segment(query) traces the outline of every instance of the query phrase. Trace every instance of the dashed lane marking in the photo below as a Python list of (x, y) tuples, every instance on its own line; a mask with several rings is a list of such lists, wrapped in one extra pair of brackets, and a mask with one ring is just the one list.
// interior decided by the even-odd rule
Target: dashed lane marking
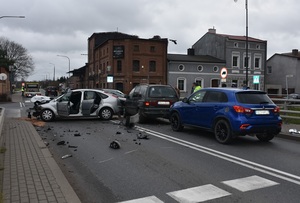
[[(165, 193), (175, 200), (181, 203), (190, 203), (203, 202), (232, 195), (234, 195), (222, 189), (211, 184), (207, 184), (202, 186), (194, 187), (176, 191)], [(253, 176), (220, 182), (228, 186), (236, 189), (243, 192), (260, 189), (273, 186), (280, 184), (278, 183), (255, 175)], [(162, 201), (155, 196), (151, 196), (143, 198), (135, 199), (127, 201), (119, 202), (122, 203), (162, 203)]]
[(148, 196), (150, 197), (146, 197), (132, 200), (120, 202), (121, 203), (163, 203), (163, 201), (162, 201), (156, 197), (154, 196)]
[(278, 183), (255, 175), (249, 177), (232, 180), (221, 182), (231, 187), (243, 192), (259, 189), (276, 185), (280, 184)]
[(207, 185), (199, 186), (200, 187), (195, 187), (187, 189), (176, 191), (168, 193), (167, 194), (179, 202), (202, 202), (231, 195), (232, 194), (215, 186), (210, 184)]

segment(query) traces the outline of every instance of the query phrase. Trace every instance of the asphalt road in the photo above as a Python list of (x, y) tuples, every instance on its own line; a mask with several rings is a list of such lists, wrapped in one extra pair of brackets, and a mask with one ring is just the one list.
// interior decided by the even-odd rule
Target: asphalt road
[[(151, 123), (142, 125), (138, 124), (134, 129), (127, 129), (123, 126), (116, 124), (117, 120), (109, 121), (103, 121), (96, 119), (82, 120), (61, 120), (47, 123), (42, 127), (35, 127), (50, 150), (76, 192), (83, 202), (119, 202), (132, 200), (132, 202), (172, 202), (282, 202), (299, 202), (300, 196), (299, 192), (300, 186), (300, 142), (280, 138), (276, 138), (269, 143), (262, 143), (253, 137), (243, 137), (236, 140), (231, 145), (222, 145), (216, 142), (212, 134), (195, 128), (188, 128), (181, 132), (173, 132), (168, 123), (163, 120), (153, 121)], [(13, 117), (26, 116), (25, 107), (18, 103), (6, 104), (7, 112)], [(117, 149), (112, 149), (109, 144), (117, 140), (121, 147)], [(65, 155), (73, 155), (65, 159), (61, 157)], [(24, 101), (25, 106), (31, 105)], [(21, 112), (14, 109), (22, 109)]]
[[(296, 191), (300, 190), (300, 164), (298, 160), (300, 153), (299, 142), (277, 138), (269, 143), (261, 143), (255, 138), (250, 137), (240, 138), (230, 145), (222, 145), (216, 142), (210, 133), (190, 128), (180, 133), (171, 131), (169, 124), (161, 121), (156, 121), (146, 125), (137, 125), (135, 129), (128, 129), (110, 121), (96, 120), (64, 120), (48, 123), (37, 131), (45, 141), (68, 177), (83, 202), (118, 202), (147, 197), (156, 202), (160, 202), (156, 199), (165, 202), (185, 202), (181, 199), (190, 197), (199, 198), (205, 202), (213, 199), (214, 202), (299, 202), (300, 194)], [(110, 149), (110, 143), (116, 140), (121, 144), (120, 149)], [(70, 154), (73, 156), (66, 159), (60, 159), (65, 154)], [(56, 145), (62, 141), (66, 142), (65, 145)], [(190, 194), (194, 191), (201, 196)]]

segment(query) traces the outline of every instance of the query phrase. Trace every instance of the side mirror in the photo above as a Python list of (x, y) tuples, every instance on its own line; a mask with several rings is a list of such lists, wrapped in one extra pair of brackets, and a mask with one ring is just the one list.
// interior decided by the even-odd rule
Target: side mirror
[(187, 103), (188, 103), (188, 98), (184, 97), (186, 98), (183, 98), (182, 102)]

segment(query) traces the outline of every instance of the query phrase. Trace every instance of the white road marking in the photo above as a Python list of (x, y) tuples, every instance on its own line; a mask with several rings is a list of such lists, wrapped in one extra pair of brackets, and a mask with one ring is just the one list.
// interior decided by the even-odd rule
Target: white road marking
[(226, 181), (221, 182), (231, 187), (243, 192), (259, 189), (276, 185), (280, 184), (278, 183), (273, 181), (257, 176), (251, 176), (249, 177), (232, 180)]
[(206, 147), (199, 145), (180, 139), (161, 133), (148, 129), (138, 126), (135, 127), (141, 132), (145, 132), (156, 137), (184, 146), (188, 148), (196, 150), (219, 158), (251, 169), (254, 170), (258, 171), (262, 173), (267, 174), (280, 179), (300, 185), (300, 176), (299, 176), (282, 171), (273, 168), (260, 164), (253, 162), (234, 156), (225, 153)]
[(162, 201), (156, 197), (154, 196), (148, 196), (150, 197), (146, 197), (132, 200), (120, 202), (121, 203), (163, 203), (163, 201)]
[(195, 187), (187, 189), (176, 191), (168, 193), (167, 194), (179, 202), (190, 203), (202, 202), (231, 195), (232, 194), (215, 186), (210, 184), (206, 185), (200, 186), (199, 187)]

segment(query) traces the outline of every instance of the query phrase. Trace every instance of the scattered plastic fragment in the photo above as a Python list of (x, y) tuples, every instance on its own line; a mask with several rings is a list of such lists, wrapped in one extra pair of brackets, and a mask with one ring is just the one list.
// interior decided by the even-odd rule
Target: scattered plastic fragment
[(81, 136), (81, 134), (79, 133), (75, 133), (74, 136)]
[(119, 142), (115, 140), (116, 141), (111, 142), (110, 144), (110, 148), (117, 149), (119, 149), (121, 145), (120, 144)]
[(56, 144), (58, 145), (65, 145), (65, 141), (61, 141)]
[(297, 131), (297, 129), (289, 129), (289, 133), (294, 134), (300, 134), (300, 131)]
[(69, 148), (78, 148), (78, 146), (76, 146), (68, 145)]
[(63, 156), (60, 158), (65, 159), (73, 156), (71, 154), (67, 154)]

